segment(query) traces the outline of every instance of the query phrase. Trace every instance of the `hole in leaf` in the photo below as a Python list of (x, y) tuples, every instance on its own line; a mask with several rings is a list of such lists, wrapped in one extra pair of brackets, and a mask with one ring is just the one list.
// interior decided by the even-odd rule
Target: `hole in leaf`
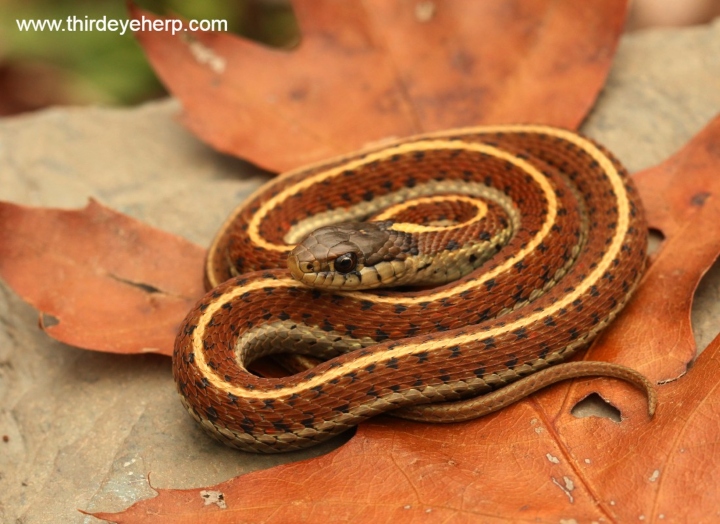
[(571, 414), (577, 418), (581, 418), (593, 416), (608, 418), (615, 422), (622, 422), (621, 412), (615, 407), (596, 393), (592, 393), (577, 403), (571, 410)]
[(45, 313), (41, 313), (40, 321), (40, 325), (42, 329), (49, 328), (59, 324), (60, 322), (58, 318), (52, 315)]
[(648, 235), (648, 242), (647, 253), (650, 257), (659, 251), (665, 239), (665, 236), (661, 230), (654, 228), (649, 228)]
[(694, 295), (691, 312), (691, 321), (694, 338), (696, 342), (698, 354), (702, 352), (713, 339), (717, 337), (720, 332), (720, 259), (717, 259), (700, 281)]

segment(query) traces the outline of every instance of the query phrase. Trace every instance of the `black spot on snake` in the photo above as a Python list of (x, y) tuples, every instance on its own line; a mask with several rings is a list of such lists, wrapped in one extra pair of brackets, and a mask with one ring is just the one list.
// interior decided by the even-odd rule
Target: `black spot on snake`
[(550, 348), (547, 343), (543, 342), (541, 346), (541, 351), (539, 355), (539, 359), (543, 359), (546, 357), (550, 350)]
[(205, 409), (206, 415), (207, 417), (210, 422), (214, 422), (218, 419), (218, 415), (216, 410), (211, 406), (209, 406)]
[(324, 394), (323, 387), (322, 385), (318, 385), (311, 388), (310, 389), (315, 392), (319, 394), (317, 395)]
[(287, 424), (277, 421), (271, 423), (276, 430), (286, 432), (290, 430), (290, 426)]
[(517, 338), (519, 340), (528, 338), (527, 331), (525, 327), (523, 327), (519, 329), (514, 331), (513, 333)]

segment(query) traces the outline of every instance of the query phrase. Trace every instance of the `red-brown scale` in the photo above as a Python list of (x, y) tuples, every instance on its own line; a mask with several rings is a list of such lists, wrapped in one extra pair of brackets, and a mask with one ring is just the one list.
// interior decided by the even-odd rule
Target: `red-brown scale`
[[(440, 300), (386, 304), (343, 294), (321, 292), (298, 285), (275, 287), (273, 283), (289, 277), (283, 269), (285, 254), (256, 247), (248, 238), (246, 224), (259, 207), (287, 185), (347, 161), (343, 159), (289, 176), (241, 206), (234, 222), (223, 231), (213, 268), (215, 280), (232, 274), (221, 262), (233, 259), (241, 276), (230, 280), (210, 292), (187, 316), (178, 336), (174, 356), (174, 376), (187, 407), (218, 439), (239, 448), (272, 452), (305, 447), (340, 432), (387, 407), (347, 420), (326, 432), (313, 434), (312, 429), (356, 411), (359, 406), (393, 395), (392, 408), (411, 404), (393, 394), (444, 384), (451, 385), (446, 401), (491, 389), (481, 383), (470, 392), (464, 383), (530, 364), (568, 348), (567, 355), (589, 343), (600, 328), (619, 311), (644, 270), (646, 226), (636, 191), (628, 179), (624, 178), (630, 204), (630, 226), (620, 251), (605, 275), (574, 303), (525, 327), (488, 338), (483, 333), (548, 309), (587, 277), (609, 247), (619, 217), (612, 188), (604, 171), (583, 149), (565, 140), (537, 133), (500, 133), (462, 136), (464, 142), (486, 142), (528, 160), (545, 174), (554, 188), (558, 209), (556, 222), (538, 247), (514, 263), (511, 269), (464, 291)], [(547, 217), (547, 201), (538, 185), (524, 172), (509, 162), (471, 151), (459, 150), (426, 151), (395, 156), (363, 167), (361, 173), (342, 174), (348, 179), (318, 184), (270, 211), (259, 227), (263, 237), (278, 244), (292, 223), (334, 206), (347, 206), (407, 187), (439, 179), (458, 179), (480, 182), (506, 193), (521, 215), (521, 226), (507, 245), (479, 269), (456, 282), (428, 291), (379, 291), (387, 297), (420, 297), (470, 282), (513, 257), (531, 241)], [(261, 378), (247, 373), (236, 363), (235, 344), (240, 336), (260, 326), (279, 322), (309, 326), (355, 338), (370, 337), (378, 344), (331, 359), (312, 370), (282, 379)], [(277, 398), (273, 400), (239, 398), (213, 386), (195, 367), (191, 337), (205, 308), (231, 289), (261, 280), (268, 286), (242, 294), (219, 310), (206, 327), (204, 350), (207, 365), (224, 380)], [(447, 344), (444, 349), (394, 357), (342, 375), (333, 381), (298, 395), (283, 396), (281, 391), (342, 367), (360, 356), (391, 353), (396, 346), (476, 333), (476, 340), (462, 345)], [(254, 435), (263, 441), (249, 446), (217, 431)], [(513, 307), (528, 300), (535, 290), (551, 287), (544, 294), (520, 308)], [(435, 247), (444, 248), (450, 239), (438, 233)], [(568, 268), (563, 278), (555, 284), (554, 276), (560, 268)], [(613, 159), (618, 172), (625, 172)]]

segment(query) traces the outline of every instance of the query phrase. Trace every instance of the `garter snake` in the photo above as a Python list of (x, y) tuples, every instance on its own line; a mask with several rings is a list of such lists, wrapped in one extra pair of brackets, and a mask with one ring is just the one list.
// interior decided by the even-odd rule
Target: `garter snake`
[[(414, 137), (292, 171), (270, 181), (236, 209), (219, 231), (207, 255), (206, 284), (211, 289), (189, 314), (180, 328), (173, 357), (174, 377), (184, 406), (205, 429), (224, 443), (247, 451), (278, 452), (311, 446), (382, 412), (397, 410), (408, 418), (445, 421), (470, 419), (463, 405), (493, 402), (497, 407), (566, 376), (609, 375), (628, 380), (647, 389), (653, 411), (653, 387), (635, 371), (605, 363), (579, 362), (559, 364), (584, 347), (619, 313), (641, 278), (646, 262), (647, 227), (637, 192), (620, 164), (599, 145), (573, 132), (545, 126), (518, 125), (459, 129)], [(247, 371), (247, 364), (260, 356), (294, 352), (322, 358), (320, 365), (285, 378), (261, 378)], [(430, 287), (408, 288), (411, 273), (431, 274)], [(397, 287), (369, 292), (355, 289), (379, 284)], [(375, 222), (356, 225), (371, 216)]]

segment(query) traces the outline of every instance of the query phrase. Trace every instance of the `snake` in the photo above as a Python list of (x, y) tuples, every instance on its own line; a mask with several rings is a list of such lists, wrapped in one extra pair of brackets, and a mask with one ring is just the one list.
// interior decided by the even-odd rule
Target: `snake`
[[(303, 449), (324, 441), (382, 412), (425, 422), (460, 422), (495, 411), (541, 388), (567, 378), (602, 375), (624, 379), (647, 392), (650, 417), (656, 401), (653, 385), (640, 373), (617, 363), (567, 360), (588, 345), (615, 319), (635, 291), (647, 265), (647, 225), (639, 195), (625, 169), (605, 147), (573, 131), (542, 125), (503, 125), (456, 129), (425, 134), (380, 144), (281, 174), (261, 187), (231, 213), (214, 239), (206, 256), (205, 277), (208, 292), (181, 322), (173, 353), (173, 375), (182, 404), (203, 429), (221, 442), (244, 451), (272, 453)], [(259, 358), (296, 354), (299, 363), (290, 376), (258, 376), (249, 366)]]

